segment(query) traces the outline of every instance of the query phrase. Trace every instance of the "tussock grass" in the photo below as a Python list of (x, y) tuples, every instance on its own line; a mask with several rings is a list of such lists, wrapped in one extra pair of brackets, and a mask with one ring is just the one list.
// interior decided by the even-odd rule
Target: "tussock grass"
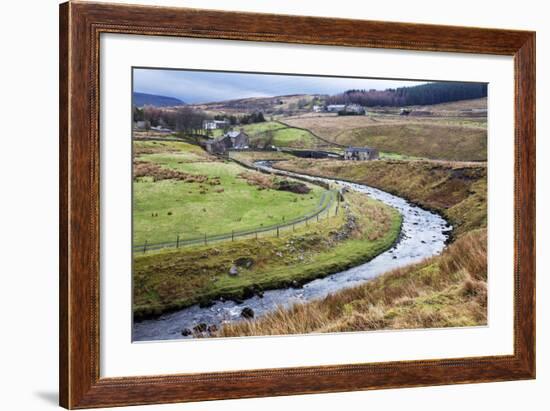
[(280, 309), (255, 320), (246, 320), (226, 325), (219, 330), (216, 336), (223, 337), (340, 332), (391, 329), (403, 329), (484, 325), (487, 321), (487, 236), (485, 228), (467, 233), (446, 249), (441, 255), (427, 259), (420, 263), (394, 270), (360, 286), (344, 290), (322, 299), (304, 304), (297, 304), (288, 309)]
[[(436, 113), (440, 111), (448, 112), (453, 111), (459, 111), (477, 109), (487, 109), (487, 97), (482, 98), (463, 100), (451, 102), (441, 103), (429, 106), (424, 106), (425, 108), (430, 110)], [(417, 107), (422, 107), (421, 105)]]
[(247, 181), (249, 185), (254, 185), (262, 189), (269, 189), (276, 188), (276, 180), (275, 176), (267, 175), (261, 173), (255, 172), (246, 171), (239, 174), (238, 176), (243, 179)]
[(424, 207), (441, 213), (454, 225), (454, 234), (458, 236), (471, 230), (487, 226), (487, 170), (484, 164), (469, 164), (446, 162), (385, 160), (381, 161), (357, 162), (317, 159), (303, 159), (276, 163), (275, 168), (320, 176), (346, 179), (352, 181), (369, 185), (405, 198)]
[(134, 169), (134, 181), (136, 181), (140, 178), (145, 177), (151, 177), (154, 182), (165, 180), (176, 180), (191, 183), (208, 183), (211, 185), (215, 185), (219, 184), (219, 178), (215, 178), (211, 180), (208, 176), (190, 174), (168, 168), (163, 167), (157, 164), (144, 161), (134, 161), (133, 167)]
[(368, 146), (375, 147), (381, 151), (389, 151), (413, 156), (437, 159), (474, 161), (487, 161), (487, 132), (485, 128), (479, 128), (436, 124), (438, 123), (424, 124), (409, 123), (411, 124), (387, 124), (377, 125), (345, 131), (333, 139), (337, 144)]
[(183, 142), (169, 141), (149, 141), (133, 140), (133, 153), (134, 157), (138, 157), (142, 155), (161, 153), (176, 153), (185, 158), (186, 161), (191, 161), (195, 160), (206, 161), (208, 160), (215, 161), (216, 158), (207, 153), (198, 146)]

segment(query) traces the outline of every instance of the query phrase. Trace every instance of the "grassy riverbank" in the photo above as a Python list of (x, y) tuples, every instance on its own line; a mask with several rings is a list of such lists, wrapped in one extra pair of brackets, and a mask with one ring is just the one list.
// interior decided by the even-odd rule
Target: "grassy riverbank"
[(422, 206), (441, 212), (455, 227), (455, 241), (438, 256), (387, 273), (361, 286), (343, 290), (322, 299), (276, 311), (254, 320), (248, 320), (226, 325), (219, 330), (216, 335), (226, 337), (256, 335), (274, 335), (394, 329), (470, 326), (487, 324), (487, 192), (486, 166), (479, 164), (421, 161), (394, 161), (348, 162), (328, 160), (279, 161), (277, 168), (316, 175), (341, 178), (370, 185), (409, 199)]
[(355, 162), (332, 160), (319, 160), (302, 159), (275, 163), (275, 168), (314, 175), (346, 179), (352, 181), (369, 185), (405, 198), (424, 207), (441, 213), (454, 227), (454, 235), (458, 236), (474, 229), (486, 227), (487, 223), (487, 172), (485, 164), (422, 161), (397, 161), (389, 160), (383, 161)]
[(279, 310), (252, 321), (244, 321), (226, 325), (218, 332), (217, 336), (229, 337), (238, 336), (295, 334), (395, 329), (446, 327), (483, 325), (487, 323), (487, 236), (486, 229), (471, 231), (459, 239), (444, 251), (442, 255), (428, 259), (420, 263), (392, 271), (360, 286), (344, 290), (319, 300), (304, 304), (298, 304), (287, 310)]
[[(353, 192), (345, 195), (347, 206), (341, 205), (337, 216), (333, 208), (330, 218), (315, 222), (282, 232), (279, 238), (273, 236), (181, 249), (134, 256), (134, 317), (139, 318), (181, 308), (198, 303), (207, 304), (216, 299), (244, 299), (264, 290), (298, 285), (351, 267), (369, 260), (392, 246), (400, 233), (401, 217), (398, 212), (382, 203)], [(233, 266), (237, 268), (237, 275), (229, 275)]]

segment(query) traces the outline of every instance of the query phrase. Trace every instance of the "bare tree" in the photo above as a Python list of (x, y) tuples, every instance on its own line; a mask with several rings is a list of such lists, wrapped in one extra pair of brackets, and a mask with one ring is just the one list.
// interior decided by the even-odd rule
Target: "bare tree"
[(204, 112), (190, 108), (190, 107), (185, 106), (178, 109), (176, 113), (176, 128), (178, 131), (182, 131), (189, 134), (198, 134), (202, 129), (202, 125), (204, 120), (208, 118)]

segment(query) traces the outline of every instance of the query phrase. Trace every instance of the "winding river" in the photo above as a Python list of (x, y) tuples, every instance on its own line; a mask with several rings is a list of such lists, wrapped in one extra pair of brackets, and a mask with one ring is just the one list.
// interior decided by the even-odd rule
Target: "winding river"
[[(309, 282), (301, 288), (280, 289), (265, 291), (263, 297), (255, 296), (246, 300), (241, 305), (231, 301), (218, 301), (210, 307), (202, 308), (197, 305), (162, 315), (157, 318), (133, 323), (133, 341), (166, 340), (188, 338), (182, 335), (182, 329), (190, 329), (201, 323), (218, 326), (225, 322), (241, 320), (241, 311), (245, 306), (253, 309), (256, 317), (263, 315), (280, 306), (287, 307), (298, 302), (304, 302), (325, 297), (331, 293), (361, 284), (389, 270), (417, 262), (425, 258), (438, 254), (444, 249), (448, 233), (451, 228), (441, 216), (411, 204), (402, 198), (368, 186), (337, 180), (320, 179), (288, 172), (282, 172), (289, 176), (297, 176), (311, 180), (329, 181), (334, 184), (362, 193), (380, 201), (398, 210), (403, 215), (403, 224), (399, 241), (390, 249), (368, 262), (338, 273)], [(272, 170), (268, 162), (257, 162), (256, 167)]]

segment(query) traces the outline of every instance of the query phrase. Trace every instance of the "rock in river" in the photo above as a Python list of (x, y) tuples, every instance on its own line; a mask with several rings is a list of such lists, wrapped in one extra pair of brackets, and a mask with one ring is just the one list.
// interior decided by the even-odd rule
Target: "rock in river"
[(254, 318), (254, 311), (252, 308), (248, 307), (244, 307), (241, 312), (241, 317), (242, 317), (247, 319)]
[(303, 287), (302, 284), (295, 280), (294, 279), (291, 283), (291, 287), (295, 289), (301, 288)]
[(238, 274), (238, 269), (236, 265), (232, 265), (229, 271), (229, 275), (232, 276), (237, 276)]
[(183, 330), (182, 328), (181, 335), (184, 336), (191, 336), (193, 334), (192, 330), (191, 330), (188, 328), (184, 328)]

